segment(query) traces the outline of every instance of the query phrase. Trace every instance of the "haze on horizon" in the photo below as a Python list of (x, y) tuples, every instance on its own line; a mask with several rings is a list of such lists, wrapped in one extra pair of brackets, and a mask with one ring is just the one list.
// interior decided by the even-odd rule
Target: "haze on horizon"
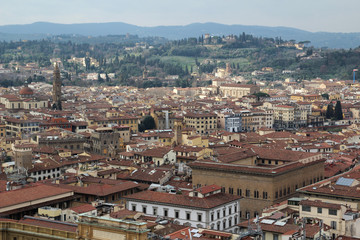
[(74, 23), (121, 22), (142, 26), (185, 25), (198, 22), (213, 22), (227, 24), (292, 27), (314, 32), (322, 31), (327, 32), (360, 32), (358, 12), (360, 5), (360, 0), (305, 0), (301, 1), (277, 0), (227, 0), (223, 1), (215, 0), (121, 0), (65, 0), (14, 0), (2, 2), (0, 10), (0, 25), (19, 24), (28, 24), (36, 22), (48, 22), (69, 24)]

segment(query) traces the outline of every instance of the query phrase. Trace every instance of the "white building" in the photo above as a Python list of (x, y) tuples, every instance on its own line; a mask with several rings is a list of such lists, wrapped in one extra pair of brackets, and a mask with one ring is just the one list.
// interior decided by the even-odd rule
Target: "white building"
[(173, 194), (161, 192), (145, 191), (134, 194), (124, 197), (126, 200), (126, 208), (129, 210), (142, 212), (149, 216), (154, 216), (172, 219), (183, 225), (200, 228), (210, 228), (215, 230), (228, 231), (233, 231), (235, 230), (240, 218), (240, 203), (239, 201), (241, 197), (230, 194), (221, 193), (221, 187), (216, 185), (211, 185), (199, 188), (188, 194)]

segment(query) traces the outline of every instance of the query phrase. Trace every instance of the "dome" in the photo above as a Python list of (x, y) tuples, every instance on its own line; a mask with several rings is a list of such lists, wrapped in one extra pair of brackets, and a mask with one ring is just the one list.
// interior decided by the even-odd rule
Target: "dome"
[(19, 94), (22, 95), (33, 95), (34, 93), (32, 89), (28, 87), (24, 87), (20, 89)]

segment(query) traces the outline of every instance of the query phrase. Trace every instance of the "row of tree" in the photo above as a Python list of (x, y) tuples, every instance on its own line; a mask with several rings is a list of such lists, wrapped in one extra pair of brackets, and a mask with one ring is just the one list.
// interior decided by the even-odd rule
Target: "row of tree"
[(329, 103), (327, 107), (326, 116), (327, 119), (339, 120), (343, 120), (343, 114), (342, 110), (341, 103), (340, 101), (337, 101), (335, 107), (335, 109), (332, 102)]

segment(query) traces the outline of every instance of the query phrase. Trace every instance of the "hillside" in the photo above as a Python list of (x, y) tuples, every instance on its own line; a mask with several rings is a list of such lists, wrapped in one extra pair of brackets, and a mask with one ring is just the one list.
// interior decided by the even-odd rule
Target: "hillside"
[(195, 23), (183, 26), (167, 26), (143, 27), (120, 22), (100, 23), (66, 24), (62, 24), (43, 22), (37, 22), (32, 24), (18, 25), (8, 25), (0, 26), (0, 40), (6, 41), (24, 39), (42, 39), (48, 36), (67, 34), (74, 34), (86, 36), (123, 35), (127, 33), (141, 37), (148, 37), (153, 36), (162, 37), (173, 40), (191, 37), (198, 37), (208, 33), (215, 36), (220, 36), (233, 34), (237, 35), (243, 32), (259, 37), (267, 37), (271, 38), (280, 37), (285, 40), (307, 41), (311, 41), (311, 45), (315, 47), (342, 48), (348, 49), (360, 46), (360, 33), (346, 33), (310, 32), (294, 28), (282, 27), (249, 26), (243, 25), (229, 25), (214, 23)]

